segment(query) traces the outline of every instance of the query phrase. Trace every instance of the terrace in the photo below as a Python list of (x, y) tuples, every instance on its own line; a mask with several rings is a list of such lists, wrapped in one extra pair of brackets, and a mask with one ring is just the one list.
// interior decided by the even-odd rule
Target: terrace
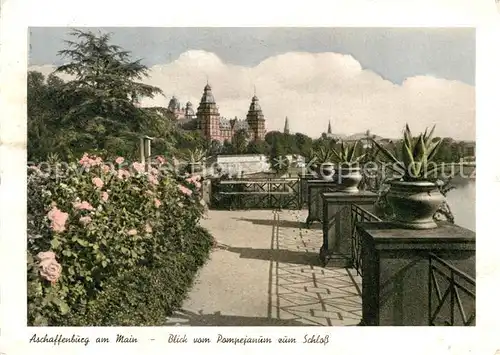
[(475, 275), (475, 233), (444, 221), (437, 229), (424, 231), (398, 229), (374, 214), (375, 193), (367, 191), (351, 194), (335, 192), (335, 183), (305, 178), (299, 179), (234, 180), (222, 182), (208, 194), (214, 201), (206, 219), (201, 222), (215, 237), (218, 244), (209, 261), (201, 271), (195, 284), (181, 310), (168, 320), (168, 325), (265, 326), (440, 325), (463, 326), (475, 325), (475, 280), (471, 275)]

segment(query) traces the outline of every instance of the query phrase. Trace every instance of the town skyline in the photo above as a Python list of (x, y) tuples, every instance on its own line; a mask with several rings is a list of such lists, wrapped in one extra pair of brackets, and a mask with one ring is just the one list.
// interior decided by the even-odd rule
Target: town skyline
[[(197, 108), (208, 78), (222, 117), (245, 119), (250, 99), (255, 93), (259, 97), (268, 130), (282, 130), (287, 116), (291, 132), (300, 132), (315, 138), (325, 132), (329, 121), (335, 134), (352, 135), (368, 130), (383, 137), (398, 138), (406, 122), (415, 132), (436, 124), (436, 134), (460, 140), (475, 140), (475, 107), (474, 64), (475, 44), (471, 45), (470, 33), (474, 38), (474, 30), (462, 29), (449, 29), (445, 31), (438, 29), (392, 29), (346, 35), (335, 29), (289, 29), (288, 36), (297, 37), (296, 44), (279, 44), (287, 38), (282, 29), (276, 29), (278, 36), (270, 32), (263, 34), (261, 29), (240, 29), (236, 33), (244, 32), (251, 37), (235, 48), (217, 42), (232, 30), (218, 29), (212, 33), (194, 29), (189, 31), (184, 29), (184, 38), (191, 39), (185, 46), (191, 46), (186, 51), (181, 45), (170, 49), (177, 54), (163, 60), (154, 51), (142, 61), (150, 66), (150, 77), (143, 82), (162, 88), (164, 96), (158, 96), (151, 100), (145, 100), (142, 105), (167, 107), (173, 95), (184, 105), (189, 100)], [(45, 74), (50, 73), (55, 67), (54, 56), (43, 56), (35, 39), (41, 40), (43, 34), (52, 36), (46, 47), (50, 49), (59, 41), (59, 49), (63, 47), (62, 38), (55, 36), (54, 31), (33, 29), (36, 34), (30, 42), (34, 47), (30, 61), (30, 70), (37, 70)], [(117, 39), (116, 43), (131, 51), (134, 56), (141, 56), (141, 46), (132, 43), (141, 42), (142, 29), (137, 30), (137, 36), (127, 44), (123, 40), (123, 33), (133, 33), (134, 29), (129, 28), (115, 34)], [(307, 46), (304, 42), (314, 34), (320, 37), (329, 30), (333, 31), (328, 40)], [(249, 59), (238, 59), (236, 54), (245, 47), (261, 53), (249, 55)], [(378, 44), (386, 50), (371, 51), (371, 63), (365, 53)], [(359, 44), (362, 34), (368, 43), (363, 53)], [(343, 49), (331, 45), (335, 40), (349, 44)], [(160, 29), (171, 33), (166, 42), (182, 29)], [(400, 44), (403, 37), (413, 39), (413, 43)], [(386, 63), (381, 68), (378, 57), (382, 57)], [(346, 54), (349, 48), (358, 55)], [(43, 59), (54, 63), (42, 64)], [(352, 50), (357, 42), (358, 50)]]

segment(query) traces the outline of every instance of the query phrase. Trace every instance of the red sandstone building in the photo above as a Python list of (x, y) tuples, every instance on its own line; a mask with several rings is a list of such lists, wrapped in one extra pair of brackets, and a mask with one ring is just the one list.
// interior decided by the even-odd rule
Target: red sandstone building
[(231, 141), (237, 131), (244, 130), (247, 134), (249, 140), (263, 140), (266, 134), (265, 125), (265, 119), (260, 106), (258, 98), (254, 95), (250, 104), (246, 119), (242, 120), (236, 118), (232, 119), (221, 117), (212, 92), (210, 85), (206, 84), (202, 97), (195, 115), (191, 102), (187, 102), (185, 107), (181, 108), (178, 100), (174, 96), (170, 101), (168, 109), (179, 123), (183, 125), (187, 125), (191, 122), (196, 121), (196, 129), (200, 130), (204, 137), (222, 142), (226, 140)]

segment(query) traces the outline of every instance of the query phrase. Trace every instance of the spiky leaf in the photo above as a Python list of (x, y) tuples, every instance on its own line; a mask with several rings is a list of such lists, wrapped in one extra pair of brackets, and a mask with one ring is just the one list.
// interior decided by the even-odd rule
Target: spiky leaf
[(404, 144), (403, 149), (403, 162), (405, 167), (405, 171), (409, 174), (414, 177), (416, 175), (415, 168), (415, 163), (413, 157), (413, 153), (408, 145)]
[[(425, 144), (428, 150), (429, 145), (432, 141), (432, 137), (435, 129), (435, 125), (434, 125), (429, 133), (429, 134), (424, 137), (425, 139)], [(426, 131), (427, 133), (427, 128)]]
[(440, 146), (442, 142), (442, 139), (437, 140), (439, 141), (433, 142), (431, 143), (427, 150), (428, 152), (427, 160), (430, 161), (431, 161), (438, 151)]
[(399, 166), (400, 167), (404, 168), (403, 164), (388, 150), (376, 141), (373, 138), (372, 141), (383, 155), (395, 164)]
[(352, 161), (357, 147), (358, 141), (355, 141), (355, 142), (351, 148), (350, 152), (349, 152), (347, 157), (347, 161), (350, 162)]

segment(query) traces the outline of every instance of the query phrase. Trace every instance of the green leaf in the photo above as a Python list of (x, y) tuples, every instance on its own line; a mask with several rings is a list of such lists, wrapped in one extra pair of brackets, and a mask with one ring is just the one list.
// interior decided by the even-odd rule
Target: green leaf
[(358, 141), (355, 141), (355, 142), (351, 148), (351, 149), (347, 158), (347, 162), (352, 162), (355, 152), (357, 147)]
[(51, 248), (54, 249), (58, 249), (58, 248), (61, 244), (59, 240), (57, 238), (53, 238), (55, 239), (52, 239), (51, 243), (49, 244), (51, 244)]
[(372, 142), (376, 145), (380, 152), (382, 152), (386, 157), (387, 158), (397, 165), (403, 167), (400, 161), (390, 152), (384, 147), (378, 143), (378, 142), (373, 139), (372, 138)]
[(72, 255), (72, 254), (71, 250), (66, 250), (62, 251), (62, 253), (63, 255), (68, 257)]
[(404, 144), (402, 152), (403, 154), (403, 160), (405, 167), (405, 171), (415, 177), (415, 163), (413, 157), (413, 153), (410, 148), (410, 147), (405, 144)]
[[(425, 144), (427, 148), (429, 147), (429, 143), (431, 143), (433, 134), (434, 134), (434, 132), (436, 125), (434, 125), (428, 135), (428, 136), (424, 137), (426, 138), (425, 140)], [(426, 131), (427, 133), (427, 128)]]
[(438, 141), (431, 143), (430, 147), (428, 149), (428, 153), (427, 160), (430, 162), (439, 150), (440, 146), (442, 142), (442, 139), (439, 139)]

